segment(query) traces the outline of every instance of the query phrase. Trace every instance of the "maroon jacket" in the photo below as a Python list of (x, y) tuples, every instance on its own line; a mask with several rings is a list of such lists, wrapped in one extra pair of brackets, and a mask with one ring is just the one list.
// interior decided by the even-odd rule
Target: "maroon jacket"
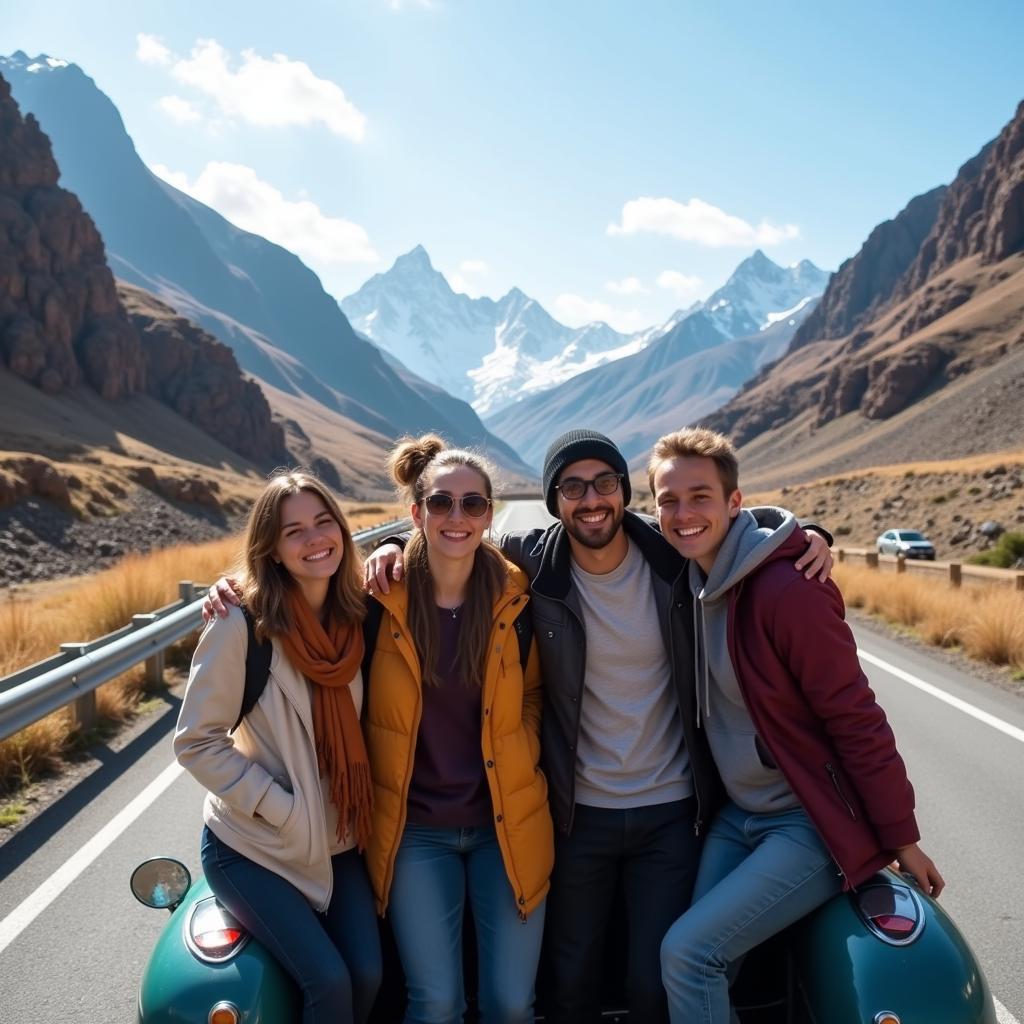
[(845, 876), (845, 888), (856, 886), (894, 859), (894, 849), (918, 841), (919, 833), (914, 814), (914, 794), (891, 729), (860, 666), (852, 633), (845, 621), (842, 596), (833, 582), (808, 581), (792, 565), (807, 546), (803, 535), (798, 531), (729, 592), (727, 646), (754, 726)]

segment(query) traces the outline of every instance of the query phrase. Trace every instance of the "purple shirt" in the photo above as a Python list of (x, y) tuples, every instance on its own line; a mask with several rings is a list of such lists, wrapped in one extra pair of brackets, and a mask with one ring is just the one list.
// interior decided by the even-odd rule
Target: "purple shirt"
[(438, 668), (441, 685), (422, 684), (422, 714), (417, 738), (413, 771), (407, 800), (407, 820), (416, 824), (448, 828), (482, 827), (491, 823), (493, 812), (483, 761), (481, 742), (482, 689), (467, 684), (458, 675), (454, 666), (461, 626), (461, 610), (438, 608), (439, 647)]

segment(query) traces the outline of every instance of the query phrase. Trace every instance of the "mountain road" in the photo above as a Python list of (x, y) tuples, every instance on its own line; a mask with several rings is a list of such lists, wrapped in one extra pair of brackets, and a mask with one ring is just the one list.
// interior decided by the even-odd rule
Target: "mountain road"
[[(165, 705), (119, 749), (97, 749), (99, 765), (0, 847), (0, 1024), (45, 1020), (57, 1024), (127, 1024), (135, 1019), (136, 986), (165, 914), (139, 906), (128, 891), (128, 875), (141, 860), (159, 854), (175, 856), (197, 871), (202, 789), (173, 763), (170, 745), (179, 697), (171, 693)], [(948, 881), (942, 901), (976, 951), (998, 1001), (1001, 1024), (1024, 1022), (1024, 801), (1024, 698), (950, 665), (942, 657), (892, 638), (886, 631), (857, 623), (854, 627), (864, 667), (890, 719), (915, 787), (924, 846)], [(550, 521), (540, 502), (515, 502), (498, 510), (493, 534)]]

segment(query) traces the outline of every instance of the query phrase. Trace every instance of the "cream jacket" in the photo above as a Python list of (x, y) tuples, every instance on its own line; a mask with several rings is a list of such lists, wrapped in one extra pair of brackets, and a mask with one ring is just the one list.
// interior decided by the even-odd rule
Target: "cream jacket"
[[(331, 856), (355, 845), (350, 835), (339, 843), (336, 837), (337, 810), (326, 795), (328, 785), (319, 776), (314, 743), (310, 684), (290, 663), (274, 641), (268, 681), (258, 703), (229, 736), (242, 704), (248, 632), (242, 611), (232, 608), (227, 619), (214, 618), (203, 631), (196, 649), (174, 739), (176, 759), (205, 788), (204, 819), (211, 831), (232, 849), (292, 882), (318, 912), (330, 905), (332, 885)], [(360, 675), (351, 684), (357, 712), (361, 711), (363, 686)]]

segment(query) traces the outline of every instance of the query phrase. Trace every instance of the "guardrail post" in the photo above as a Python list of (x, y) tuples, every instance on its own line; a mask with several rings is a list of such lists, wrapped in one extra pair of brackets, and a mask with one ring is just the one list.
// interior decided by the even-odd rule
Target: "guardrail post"
[(958, 589), (961, 587), (962, 577), (961, 564), (952, 562), (949, 565), (949, 580), (951, 588)]
[[(160, 690), (164, 684), (165, 653), (164, 649), (160, 649), (145, 660), (145, 680), (144, 687), (147, 692), (154, 692)], [(157, 621), (160, 617), (154, 613), (145, 613), (132, 616), (132, 626), (137, 629)]]
[(877, 552), (869, 552), (871, 551), (865, 553), (865, 563), (868, 568), (877, 569), (879, 566), (879, 558)]
[(902, 552), (897, 554), (896, 559), (896, 572), (899, 574), (905, 573), (906, 569), (906, 557)]
[[(96, 701), (95, 689), (91, 689), (73, 701), (70, 707), (72, 722), (83, 732), (87, 732), (94, 728), (97, 720)], [(77, 643), (65, 643), (60, 645), (61, 652), (66, 652), (73, 657), (80, 657), (86, 652), (87, 644)]]
[(190, 603), (197, 598), (196, 589), (196, 585), (191, 581), (180, 581), (178, 585), (179, 596), (182, 601), (186, 603)]
[(837, 548), (835, 554), (836, 552), (836, 561), (839, 563), (843, 563), (845, 560), (845, 550), (842, 548)]

